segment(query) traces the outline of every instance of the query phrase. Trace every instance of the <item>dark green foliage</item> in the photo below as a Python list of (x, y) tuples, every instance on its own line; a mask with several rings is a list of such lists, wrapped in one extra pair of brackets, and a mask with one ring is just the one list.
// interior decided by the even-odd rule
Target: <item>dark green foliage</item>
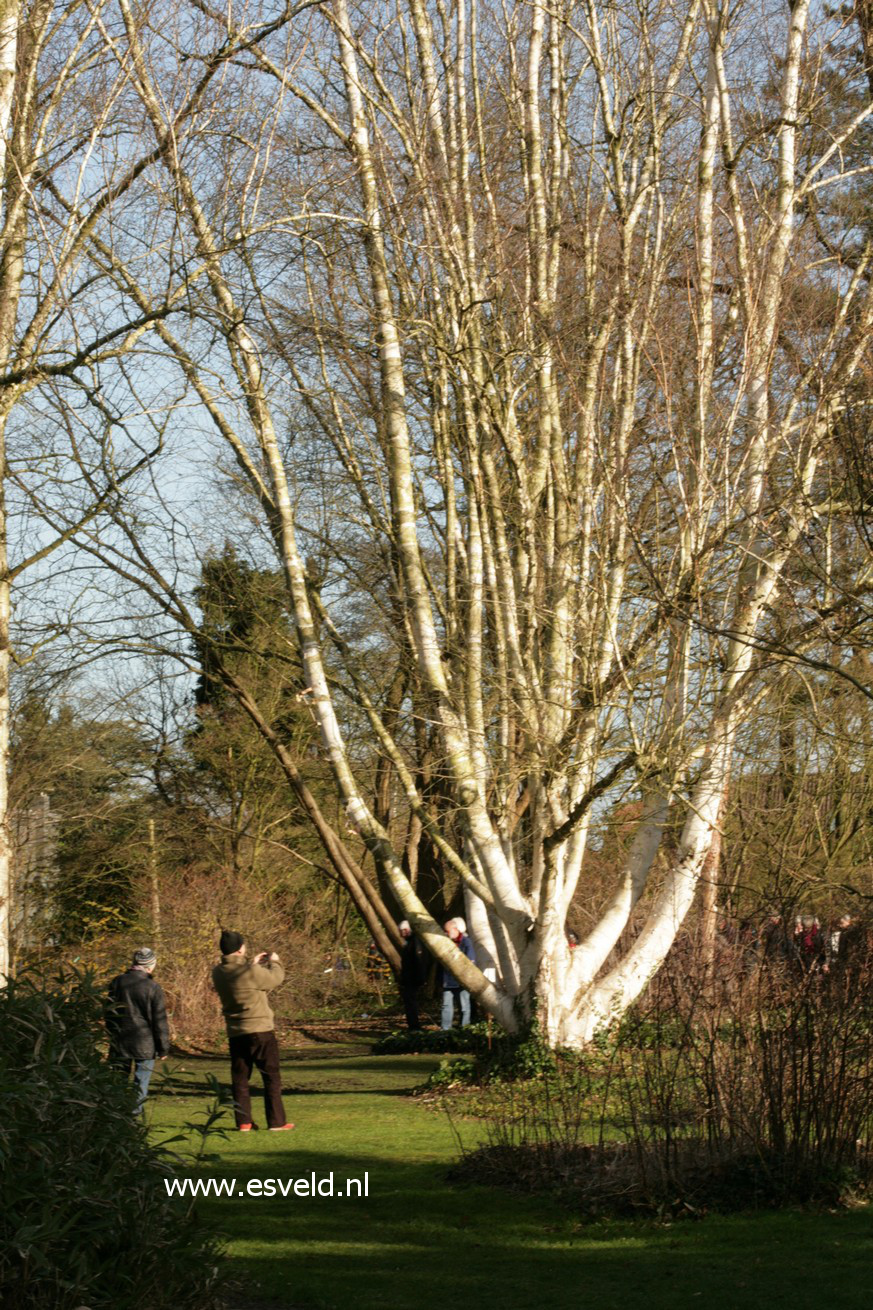
[(809, 1158), (796, 1163), (780, 1152), (749, 1150), (717, 1156), (701, 1138), (674, 1142), (668, 1161), (646, 1146), (641, 1156), (639, 1143), (606, 1141), (568, 1145), (561, 1140), (544, 1140), (494, 1141), (464, 1156), (450, 1174), (451, 1180), (502, 1187), (529, 1193), (551, 1193), (587, 1215), (681, 1217), (700, 1218), (709, 1213), (726, 1213), (807, 1205), (839, 1206), (868, 1195), (869, 1163), (828, 1163), (822, 1168)]
[(257, 705), (260, 715), (291, 756), (307, 785), (322, 803), (335, 792), (319, 754), (312, 717), (305, 703), (306, 681), (280, 572), (254, 568), (226, 544), (221, 554), (205, 558), (196, 595), (203, 616), (193, 649), (202, 671), (195, 690), (196, 721), (184, 738), (184, 753), (164, 761), (163, 787), (178, 805), (200, 811), (222, 833), (219, 863), (242, 873), (265, 871), (270, 879), (293, 868), (297, 885), (304, 870), (289, 858), (289, 849), (302, 854), (316, 866), (322, 858), (321, 848), (272, 749), (240, 705), (225, 680), (232, 678)]
[(195, 1214), (183, 1203), (168, 1201), (164, 1183), (173, 1157), (149, 1144), (144, 1127), (132, 1115), (133, 1093), (104, 1062), (97, 1047), (101, 1031), (101, 997), (89, 978), (56, 979), (50, 985), (26, 976), (10, 982), (0, 996), (0, 1198), (0, 1302), (6, 1310), (69, 1310), (83, 1304), (91, 1310), (163, 1310), (170, 1307), (203, 1310), (212, 1305), (218, 1253), (214, 1239), (201, 1231)]
[(147, 820), (156, 808), (144, 785), (150, 771), (150, 746), (140, 727), (123, 719), (103, 718), (65, 703), (55, 708), (35, 694), (27, 697), (16, 713), (11, 756), (10, 794), (14, 845), (22, 841), (28, 830), (28, 816), (46, 795), (52, 816), (48, 831), (37, 843), (47, 864), (30, 896), (28, 934), (64, 944), (122, 928), (135, 910), (135, 888), (145, 865)]
[[(195, 927), (199, 950), (210, 952), (221, 912), (227, 909), (226, 884), (249, 882), (244, 900), (319, 938), (314, 954), (336, 950), (348, 935), (347, 914), (321, 870), (323, 851), (274, 753), (221, 680), (222, 670), (245, 687), (323, 807), (335, 794), (315, 749), (311, 714), (299, 695), (305, 683), (279, 574), (247, 565), (229, 549), (204, 561), (197, 596), (203, 619), (193, 644), (203, 672), (183, 721), (152, 726), (112, 714), (102, 701), (56, 700), (34, 690), (21, 698), (16, 712), (11, 757), (12, 844), (22, 855), (13, 954), (15, 964), (46, 947), (97, 946), (108, 939), (151, 937), (181, 921)], [(182, 894), (206, 877), (217, 881), (204, 917), (199, 904), (181, 905)]]
[[(454, 1069), (456, 1076), (450, 1081), (460, 1081), (461, 1065), (468, 1070), (462, 1080), (482, 1082), (541, 1077), (556, 1070), (556, 1055), (544, 1044), (535, 1024), (519, 1035), (510, 1035), (485, 1021), (445, 1031), (397, 1031), (380, 1040), (373, 1048), (374, 1054), (451, 1053), (468, 1053), (474, 1058), (470, 1061), (441, 1064), (440, 1070)], [(433, 1085), (444, 1085), (449, 1073), (438, 1073), (433, 1076), (444, 1081)]]
[(446, 1059), (441, 1061), (439, 1067), (431, 1073), (425, 1085), (428, 1090), (434, 1090), (474, 1083), (480, 1079), (476, 1061), (470, 1057), (461, 1056), (455, 1059)]
[(380, 1055), (430, 1053), (435, 1054), (457, 1052), (486, 1052), (490, 1043), (497, 1043), (503, 1036), (498, 1032), (489, 1033), (487, 1024), (483, 1022), (445, 1031), (440, 1030), (394, 1031), (374, 1045), (373, 1054)]
[(200, 631), (193, 644), (202, 669), (195, 693), (196, 706), (227, 713), (233, 720), (245, 718), (222, 682), (222, 669), (229, 670), (257, 694), (270, 687), (274, 726), (290, 735), (301, 724), (309, 725), (308, 715), (302, 714), (296, 698), (305, 683), (280, 573), (250, 567), (228, 544), (220, 555), (207, 557), (201, 568), (201, 580), (195, 596), (203, 614)]
[(553, 1075), (558, 1067), (556, 1053), (546, 1045), (537, 1023), (533, 1023), (523, 1032), (515, 1036), (509, 1036), (494, 1046), (483, 1061), (482, 1070), (483, 1076), (489, 1080), (537, 1079)]

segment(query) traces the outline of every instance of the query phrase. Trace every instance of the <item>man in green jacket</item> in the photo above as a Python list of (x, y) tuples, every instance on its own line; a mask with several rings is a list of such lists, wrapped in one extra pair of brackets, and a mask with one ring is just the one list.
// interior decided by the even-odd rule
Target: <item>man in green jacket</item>
[(239, 1131), (250, 1131), (258, 1126), (252, 1121), (250, 1083), (253, 1066), (259, 1068), (263, 1080), (267, 1125), (270, 1131), (292, 1130), (295, 1124), (287, 1122), (281, 1095), (281, 1081), (278, 1046), (274, 1030), (274, 1018), (266, 993), (284, 982), (284, 971), (277, 955), (262, 951), (250, 961), (246, 958), (246, 944), (241, 933), (224, 929), (220, 939), (221, 963), (212, 970), (212, 981), (221, 1002), (227, 1028), (230, 1049), (232, 1085), (236, 1122)]

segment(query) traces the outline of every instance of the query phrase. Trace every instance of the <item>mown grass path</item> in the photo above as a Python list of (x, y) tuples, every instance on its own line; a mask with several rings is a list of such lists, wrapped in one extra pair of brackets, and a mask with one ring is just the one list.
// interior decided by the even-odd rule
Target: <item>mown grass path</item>
[[(496, 1310), (627, 1310), (680, 1310), (701, 1305), (719, 1310), (822, 1310), (873, 1310), (873, 1213), (867, 1208), (837, 1213), (767, 1213), (661, 1224), (649, 1221), (586, 1223), (552, 1201), (451, 1184), (446, 1175), (459, 1150), (449, 1121), (407, 1095), (439, 1062), (432, 1056), (375, 1057), (353, 1054), (283, 1062), (286, 1104), (295, 1132), (235, 1134), (213, 1139), (208, 1176), (235, 1179), (237, 1192), (254, 1180), (335, 1176), (335, 1185), (368, 1174), (368, 1197), (228, 1197), (199, 1202), (203, 1220), (223, 1233), (228, 1246), (227, 1275), (239, 1288), (231, 1303), (248, 1310)], [(155, 1097), (150, 1112), (157, 1137), (201, 1113), (208, 1099), (205, 1074), (228, 1078), (224, 1062), (176, 1062), (170, 1084)], [(456, 1125), (465, 1141), (473, 1145), (481, 1128), (470, 1121)]]

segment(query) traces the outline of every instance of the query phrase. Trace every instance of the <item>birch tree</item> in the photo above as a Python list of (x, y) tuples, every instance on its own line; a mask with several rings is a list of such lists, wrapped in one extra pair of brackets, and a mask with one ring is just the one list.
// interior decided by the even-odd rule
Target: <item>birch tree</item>
[[(768, 645), (812, 537), (832, 510), (827, 455), (871, 331), (870, 249), (843, 260), (839, 235), (826, 255), (805, 218), (820, 195), (849, 185), (844, 151), (871, 113), (868, 104), (835, 126), (823, 109), (822, 63), (844, 20), (786, 4), (572, 4), (390, 3), (350, 8), (346, 0), (281, 13), (198, 7), (196, 50), (185, 22), (119, 0), (120, 28), (99, 28), (120, 69), (129, 71), (165, 176), (154, 202), (173, 212), (174, 284), (188, 317), (160, 319), (142, 272), (94, 233), (90, 254), (152, 326), (148, 335), (208, 417), (282, 569), (311, 711), (351, 829), (364, 845), (382, 882), (433, 952), (508, 1029), (536, 1015), (549, 1042), (579, 1047), (631, 1005), (661, 964), (692, 904), (718, 831), (738, 731), (779, 682)], [(393, 927), (379, 889), (308, 796), (282, 740), (247, 688), (225, 670), (222, 678), (272, 747), (367, 923), (391, 953)], [(585, 878), (587, 845), (611, 805), (638, 798), (638, 828), (589, 934), (570, 952), (565, 915)], [(196, 627), (181, 584), (155, 565), (120, 494), (112, 513), (120, 536), (102, 554), (184, 628)], [(463, 888), (479, 965), (465, 961), (429, 915), (410, 875), (424, 841)], [(791, 593), (790, 635), (795, 651), (816, 640), (814, 586)], [(178, 118), (190, 81), (222, 51), (222, 76), (196, 117)], [(348, 734), (363, 721), (381, 763), (378, 789)]]

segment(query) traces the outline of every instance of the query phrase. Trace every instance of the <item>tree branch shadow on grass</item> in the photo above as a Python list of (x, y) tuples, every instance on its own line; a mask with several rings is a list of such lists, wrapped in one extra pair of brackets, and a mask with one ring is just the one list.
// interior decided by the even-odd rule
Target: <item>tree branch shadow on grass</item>
[(761, 1305), (807, 1306), (813, 1288), (841, 1310), (869, 1310), (869, 1265), (873, 1244), (869, 1215), (859, 1212), (838, 1215), (744, 1215), (676, 1225), (636, 1222), (584, 1223), (548, 1198), (517, 1197), (448, 1183), (446, 1163), (413, 1161), (372, 1154), (325, 1155), (298, 1149), (285, 1137), (272, 1150), (249, 1138), (244, 1157), (223, 1162), (219, 1176), (243, 1178), (323, 1178), (332, 1171), (335, 1183), (368, 1175), (369, 1197), (264, 1199), (236, 1197), (205, 1202), (202, 1213), (230, 1243), (229, 1268), (236, 1282), (264, 1299), (253, 1302), (250, 1310), (289, 1310), (355, 1306), (355, 1310), (380, 1310), (390, 1301), (393, 1310), (431, 1310), (460, 1302), (510, 1310), (528, 1310), (534, 1302), (560, 1310), (585, 1304), (604, 1310), (624, 1310), (633, 1289), (645, 1287), (648, 1310), (675, 1310), (701, 1296), (716, 1310), (758, 1310)]
[[(289, 1096), (329, 1095), (333, 1096), (360, 1095), (406, 1096), (423, 1085), (432, 1069), (438, 1064), (438, 1057), (423, 1057), (420, 1068), (409, 1068), (409, 1056), (395, 1059), (384, 1057), (359, 1056), (343, 1060), (340, 1070), (325, 1068), (322, 1081), (313, 1081), (307, 1084), (291, 1081), (293, 1074), (284, 1074), (282, 1093)], [(186, 1058), (163, 1070), (152, 1086), (152, 1096), (212, 1096), (216, 1076), (189, 1068), (190, 1061)], [(403, 1076), (404, 1081), (395, 1085), (375, 1084), (373, 1080), (374, 1067), (381, 1079), (390, 1084), (390, 1080)], [(227, 1066), (228, 1056), (211, 1059), (210, 1066)], [(217, 1078), (221, 1087), (229, 1087), (226, 1072)], [(355, 1076), (360, 1080), (360, 1086), (343, 1086), (342, 1082), (351, 1082)], [(253, 1090), (257, 1081), (256, 1073), (253, 1077)], [(280, 1058), (285, 1062), (285, 1052)]]

